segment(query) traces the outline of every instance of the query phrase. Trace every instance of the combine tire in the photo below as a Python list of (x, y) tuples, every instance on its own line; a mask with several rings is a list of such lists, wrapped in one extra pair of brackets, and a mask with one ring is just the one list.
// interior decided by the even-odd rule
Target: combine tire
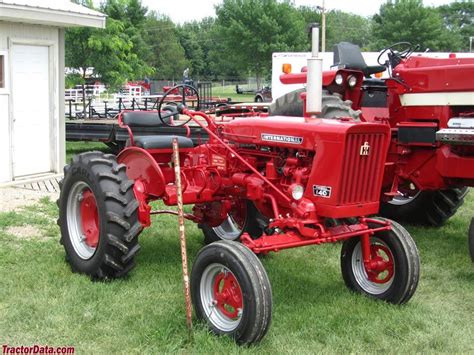
[(87, 152), (73, 157), (72, 163), (64, 168), (65, 175), (61, 185), (60, 199), (58, 200), (59, 212), (59, 223), (61, 231), (61, 243), (64, 247), (66, 254), (66, 258), (74, 272), (86, 274), (95, 279), (108, 279), (121, 277), (127, 274), (134, 266), (134, 257), (140, 249), (137, 238), (142, 229), (137, 213), (138, 205), (133, 190), (133, 182), (127, 178), (125, 165), (117, 163), (115, 156), (98, 152)]
[(472, 218), (471, 221), (468, 234), (468, 241), (469, 251), (471, 258), (472, 262), (474, 262), (474, 218)]
[(375, 274), (369, 277), (365, 269), (363, 261), (360, 238), (350, 238), (344, 242), (341, 253), (341, 268), (343, 278), (347, 287), (356, 292), (364, 294), (372, 298), (380, 299), (393, 304), (402, 304), (407, 302), (413, 295), (417, 287), (420, 273), (419, 256), (415, 243), (408, 232), (396, 222), (392, 222), (392, 229), (388, 231), (377, 232), (371, 238), (371, 255), (376, 257), (383, 267)]
[(230, 213), (225, 221), (220, 225), (216, 227), (211, 227), (205, 224), (198, 224), (204, 235), (204, 243), (209, 244), (221, 240), (238, 241), (243, 233), (247, 231), (252, 238), (257, 239), (262, 235), (264, 227), (266, 224), (266, 219), (258, 211), (253, 203), (249, 201), (244, 202), (244, 207), (240, 213)]
[[(327, 90), (323, 90), (322, 105), (322, 111), (319, 117), (331, 119), (341, 117), (351, 117), (357, 120), (359, 119), (360, 111), (356, 111), (351, 108), (352, 102), (349, 100), (343, 101), (339, 95), (335, 94), (330, 94)], [(299, 89), (284, 95), (271, 104), (269, 108), (269, 116), (290, 116), (303, 117), (303, 102), (299, 95), (306, 90), (304, 89)]]
[(398, 197), (388, 202), (381, 202), (380, 207), (380, 215), (397, 221), (438, 227), (442, 225), (451, 217), (455, 214), (457, 210), (464, 202), (464, 198), (468, 192), (468, 187), (461, 187), (459, 188), (452, 188), (444, 190), (424, 191), (420, 191), (411, 197)]
[(218, 335), (226, 335), (232, 337), (238, 344), (249, 345), (260, 341), (268, 331), (271, 322), (272, 308), (272, 296), (270, 282), (263, 266), (255, 254), (242, 244), (230, 241), (219, 241), (204, 247), (198, 254), (193, 265), (191, 276), (191, 294), (194, 307), (197, 318), (206, 322), (212, 332)]

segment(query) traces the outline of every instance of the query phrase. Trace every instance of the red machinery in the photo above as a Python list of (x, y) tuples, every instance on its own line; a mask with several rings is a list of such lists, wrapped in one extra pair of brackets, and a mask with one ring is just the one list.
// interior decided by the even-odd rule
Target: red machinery
[[(325, 88), (331, 93), (339, 93), (346, 99), (352, 100), (352, 110), (362, 110), (360, 120), (366, 122), (388, 122), (391, 128), (391, 142), (382, 187), (381, 214), (391, 218), (422, 224), (440, 225), (453, 215), (462, 203), (467, 190), (466, 186), (474, 186), (474, 85), (471, 79), (474, 75), (474, 58), (456, 58), (455, 54), (443, 59), (411, 54), (417, 49), (407, 42), (400, 42), (382, 51), (379, 57), (379, 65), (371, 67), (366, 65), (358, 47), (347, 42), (335, 46), (335, 65), (347, 71), (353, 71), (366, 80), (357, 79), (355, 86), (347, 85), (347, 79), (336, 71), (326, 72), (325, 77), (332, 78), (325, 83)], [(299, 83), (306, 82), (306, 73), (282, 75), (282, 82)], [(371, 78), (371, 74), (382, 71), (388, 68), (390, 77), (384, 80)], [(280, 101), (291, 101), (303, 111), (303, 102), (298, 104), (286, 97)], [(382, 64), (381, 59), (384, 53), (388, 53), (388, 61)], [(278, 108), (280, 115), (284, 109)], [(472, 231), (469, 237), (474, 238)]]
[[(406, 303), (416, 291), (419, 275), (419, 259), (415, 244), (406, 230), (393, 221), (365, 217), (377, 213), (385, 159), (390, 140), (390, 130), (387, 124), (358, 122), (349, 117), (338, 120), (297, 117), (246, 117), (219, 123), (203, 113), (190, 110), (180, 103), (176, 108), (208, 132), (210, 142), (194, 147), (190, 139), (177, 136), (180, 150), (182, 193), (184, 203), (195, 205), (186, 218), (200, 224), (208, 242), (214, 241), (201, 250), (194, 261), (191, 277), (191, 289), (196, 317), (205, 320), (213, 332), (233, 336), (239, 344), (249, 344), (259, 341), (266, 333), (270, 324), (272, 305), (271, 287), (264, 268), (255, 254), (314, 244), (342, 242), (341, 269), (345, 283), (351, 290), (395, 304)], [(159, 200), (169, 207), (177, 204), (177, 188), (171, 161), (173, 136), (133, 136), (133, 128), (144, 120), (132, 112), (123, 112), (119, 118), (121, 125), (130, 131), (130, 145), (117, 156), (93, 152), (76, 155), (65, 169), (60, 200), (61, 240), (73, 270), (100, 279), (122, 277), (134, 267), (134, 256), (139, 249), (137, 238), (141, 231), (151, 223), (151, 215), (176, 212), (168, 210), (152, 211), (149, 202)], [(312, 102), (316, 110), (322, 103)]]

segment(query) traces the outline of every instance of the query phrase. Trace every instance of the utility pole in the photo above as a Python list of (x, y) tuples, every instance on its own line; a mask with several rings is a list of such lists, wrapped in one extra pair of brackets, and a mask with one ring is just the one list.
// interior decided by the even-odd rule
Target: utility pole
[(322, 27), (321, 46), (321, 52), (323, 53), (325, 52), (326, 36), (326, 23), (325, 4), (325, 0), (322, 0), (322, 6), (317, 6), (316, 8), (321, 11), (322, 21)]

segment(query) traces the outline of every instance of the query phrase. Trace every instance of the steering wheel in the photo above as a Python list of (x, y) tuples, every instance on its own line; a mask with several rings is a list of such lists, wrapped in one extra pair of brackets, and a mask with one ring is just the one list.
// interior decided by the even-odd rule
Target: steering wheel
[[(192, 120), (191, 116), (186, 122), (178, 125), (173, 125), (166, 122), (165, 119), (175, 115), (178, 113), (181, 114), (186, 106), (186, 96), (190, 96), (195, 97), (197, 110), (199, 110), (200, 104), (200, 98), (197, 89), (193, 86), (186, 84), (180, 84), (174, 86), (165, 92), (165, 93), (160, 100), (157, 109), (159, 118), (163, 125), (171, 127), (180, 127), (184, 126)], [(176, 104), (176, 110), (170, 110), (169, 107), (166, 107), (170, 113), (162, 114), (162, 107), (165, 103), (165, 99), (177, 91), (182, 94), (182, 99), (180, 103), (172, 102)], [(166, 104), (172, 103), (170, 101), (166, 101)]]
[[(409, 42), (398, 42), (396, 43), (383, 49), (380, 53), (377, 59), (378, 64), (381, 65), (385, 65), (385, 63), (382, 63), (381, 60), (382, 56), (387, 52), (389, 52), (389, 60), (391, 55), (391, 57), (397, 57), (400, 59), (404, 59), (409, 57), (419, 46), (414, 46)], [(402, 50), (398, 51), (395, 49), (400, 46)]]

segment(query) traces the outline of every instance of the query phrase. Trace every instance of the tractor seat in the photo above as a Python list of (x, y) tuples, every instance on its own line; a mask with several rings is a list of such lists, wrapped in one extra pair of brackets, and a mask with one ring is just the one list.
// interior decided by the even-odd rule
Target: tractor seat
[[(122, 114), (122, 122), (130, 127), (152, 127), (163, 126), (163, 122), (159, 118), (157, 111), (124, 111)], [(175, 107), (169, 106), (165, 106), (162, 111), (167, 112), (175, 112), (174, 119), (179, 120), (179, 115), (177, 112)], [(170, 122), (170, 116), (163, 119), (168, 125)]]
[(138, 136), (134, 138), (135, 145), (144, 149), (167, 149), (165, 148), (172, 149), (172, 144), (173, 138), (178, 138), (178, 146), (181, 148), (193, 148), (194, 146), (193, 141), (189, 138), (181, 136), (171, 135), (165, 135), (161, 136), (153, 135), (148, 136)]
[(370, 75), (387, 70), (385, 66), (381, 65), (368, 66), (365, 61), (362, 55), (360, 47), (351, 43), (347, 42), (340, 42), (334, 46), (334, 62), (333, 66), (338, 67), (342, 67), (348, 69), (359, 70), (363, 72), (366, 77), (370, 77)]

